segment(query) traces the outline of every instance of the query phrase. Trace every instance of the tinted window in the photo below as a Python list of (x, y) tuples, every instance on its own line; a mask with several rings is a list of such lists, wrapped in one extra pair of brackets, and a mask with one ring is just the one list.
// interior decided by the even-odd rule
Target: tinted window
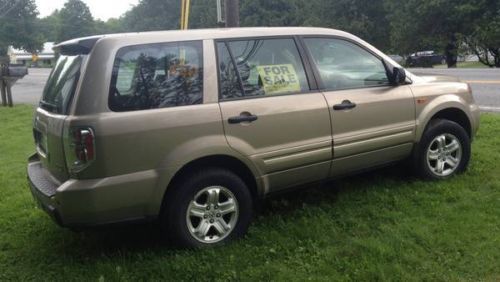
[(115, 111), (128, 111), (159, 108), (199, 104), (203, 103), (203, 69), (202, 42), (179, 42), (177, 43), (168, 43), (141, 45), (132, 46), (123, 48), (118, 51), (114, 64), (109, 100), (110, 108)]
[(74, 93), (80, 76), (80, 72), (82, 61), (82, 56), (68, 56), (60, 55), (52, 71), (45, 86), (40, 104), (42, 108), (52, 112), (62, 114), (66, 113), (70, 100)]
[(218, 43), (219, 73), (221, 93), (222, 99), (229, 99), (233, 98), (272, 95), (303, 92), (309, 90), (309, 87), (302, 62), (295, 43), (293, 39), (259, 39), (255, 40), (233, 41), (225, 43)]
[(370, 87), (389, 84), (386, 70), (381, 60), (357, 45), (344, 40), (337, 39), (317, 38), (306, 38), (305, 42), (312, 56), (325, 88), (330, 90), (356, 88)]

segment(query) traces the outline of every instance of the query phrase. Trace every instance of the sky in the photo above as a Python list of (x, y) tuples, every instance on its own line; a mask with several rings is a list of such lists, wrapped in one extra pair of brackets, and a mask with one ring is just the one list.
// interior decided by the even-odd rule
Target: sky
[[(139, 0), (83, 0), (89, 7), (94, 19), (100, 19), (104, 21), (108, 20), (110, 18), (117, 18), (139, 2)], [(36, 0), (37, 7), (40, 14), (39, 17), (45, 17), (51, 14), (54, 10), (62, 8), (66, 0)]]

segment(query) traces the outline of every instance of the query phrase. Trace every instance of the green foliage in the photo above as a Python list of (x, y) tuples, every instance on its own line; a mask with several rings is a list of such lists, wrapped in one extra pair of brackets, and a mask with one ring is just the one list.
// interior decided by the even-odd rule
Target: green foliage
[(158, 30), (179, 29), (180, 13), (180, 5), (181, 1), (175, 0), (142, 0), (122, 17), (122, 21), (124, 26), (127, 31), (145, 31)]
[[(392, 48), (402, 53), (408, 53), (420, 50), (444, 50), (446, 45), (456, 37), (469, 46), (473, 53), (483, 56), (489, 52), (500, 52), (499, 32), (500, 18), (500, 5), (498, 0), (409, 0), (405, 1), (393, 0), (384, 0), (390, 25), (391, 43)], [(500, 53), (497, 57), (500, 67)]]
[(92, 35), (94, 34), (94, 23), (93, 18), (89, 9), (87, 5), (83, 1), (79, 0), (68, 0), (64, 5), (64, 7), (60, 10), (59, 15), (59, 21), (58, 42), (62, 41), (67, 40), (74, 38)]
[(478, 56), (481, 62), (486, 65), (492, 67), (500, 67), (500, 1), (495, 1), (483, 0), (485, 1), (480, 1), (482, 5), (480, 8), (482, 13), (478, 13), (473, 21), (474, 25), (471, 25), (470, 32), (462, 34), (462, 37), (471, 51)]
[(34, 0), (0, 0), (0, 56), (5, 56), (7, 53), (7, 48), (12, 45), (16, 48), (24, 49), (31, 52), (35, 52), (42, 49), (43, 39), (36, 32), (36, 18), (38, 14)]
[(210, 281), (240, 280), (245, 281), (388, 281), (497, 281), (500, 277), (500, 241), (500, 177), (498, 164), (500, 160), (500, 115), (482, 114), (480, 132), (474, 140), (470, 169), (464, 174), (446, 181), (434, 182), (419, 181), (405, 174), (404, 170), (393, 167), (366, 174), (349, 177), (314, 189), (295, 191), (266, 201), (263, 211), (251, 227), (246, 238), (224, 247), (198, 251), (174, 250), (160, 243), (161, 239), (156, 226), (144, 225), (110, 228), (79, 233), (57, 227), (44, 212), (37, 208), (30, 194), (26, 178), (26, 160), (34, 150), (31, 128), (33, 108), (29, 106), (17, 106), (13, 108), (0, 108), (0, 277), (0, 281), (48, 280), (53, 281)]
[[(452, 46), (448, 52), (456, 54), (458, 46), (467, 46), (470, 52), (477, 54), (485, 65), (500, 67), (500, 1), (496, 0), (363, 0), (338, 0), (334, 1), (324, 0), (240, 0), (240, 26), (312, 26), (334, 28), (344, 30), (358, 36), (384, 51), (403, 55), (424, 50), (434, 50), (440, 53), (444, 53), (446, 46)], [(85, 4), (80, 0), (69, 0), (61, 10), (46, 18), (39, 20), (40, 32), (46, 41), (59, 41), (92, 34), (141, 31), (179, 29), (180, 0), (142, 0), (119, 19), (111, 19), (106, 22), (98, 20), (94, 21)], [(189, 28), (202, 28), (217, 27), (215, 0), (192, 0)], [(33, 0), (22, 0), (33, 6)], [(4, 28), (0, 25), (0, 37)], [(23, 43), (27, 40), (20, 38)]]
[(60, 15), (59, 10), (56, 10), (50, 15), (44, 18), (40, 19), (38, 19), (38, 32), (40, 33), (44, 40), (44, 42), (58, 42), (61, 23), (60, 22)]

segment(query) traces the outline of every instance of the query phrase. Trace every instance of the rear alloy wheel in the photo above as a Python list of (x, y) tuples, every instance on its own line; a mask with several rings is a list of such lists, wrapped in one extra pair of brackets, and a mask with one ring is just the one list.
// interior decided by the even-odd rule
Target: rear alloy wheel
[(425, 131), (419, 143), (415, 149), (413, 157), (414, 168), (421, 177), (428, 179), (443, 179), (448, 178), (455, 174), (465, 171), (468, 165), (470, 157), (470, 139), (466, 131), (458, 124), (452, 121), (441, 119), (435, 119), (430, 122)]
[(202, 243), (215, 243), (221, 241), (229, 235), (233, 231), (238, 219), (239, 211), (238, 201), (232, 192), (227, 188), (220, 186), (211, 186), (203, 189), (195, 195), (194, 199), (189, 204), (186, 214), (186, 222), (190, 233), (194, 238)]
[(253, 216), (253, 206), (251, 194), (245, 182), (238, 176), (231, 171), (219, 168), (207, 168), (187, 174), (176, 182), (171, 191), (165, 196), (161, 217), (161, 225), (164, 232), (173, 243), (182, 247), (195, 248), (223, 244), (229, 241), (243, 236), (246, 232)]

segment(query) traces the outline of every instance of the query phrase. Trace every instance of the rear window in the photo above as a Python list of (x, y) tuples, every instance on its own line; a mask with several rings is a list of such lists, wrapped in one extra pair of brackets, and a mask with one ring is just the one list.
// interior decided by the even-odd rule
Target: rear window
[(64, 114), (66, 113), (71, 99), (75, 91), (80, 76), (80, 72), (83, 59), (83, 55), (71, 56), (61, 55), (58, 59), (55, 66), (52, 71), (45, 86), (40, 104), (41, 107), (53, 113)]
[(109, 106), (111, 110), (119, 112), (182, 106), (201, 104), (203, 100), (203, 67), (202, 44), (201, 40), (190, 42), (160, 43), (130, 46), (119, 49), (114, 64), (109, 97)]

